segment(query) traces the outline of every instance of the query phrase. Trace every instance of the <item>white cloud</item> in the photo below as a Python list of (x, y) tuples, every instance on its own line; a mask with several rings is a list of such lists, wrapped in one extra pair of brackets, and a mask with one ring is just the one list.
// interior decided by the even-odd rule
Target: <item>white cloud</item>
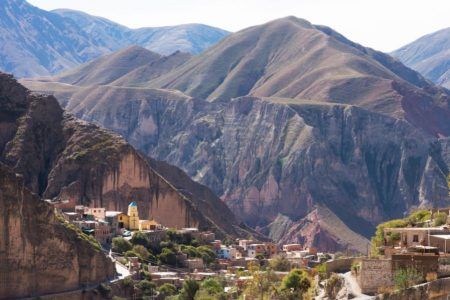
[(30, 0), (31, 3), (43, 9), (68, 8), (80, 10), (96, 15), (102, 16), (133, 28), (148, 26), (160, 26), (187, 23), (202, 23), (234, 31), (250, 26), (263, 23), (281, 17), (292, 15), (309, 20), (313, 23), (330, 26), (355, 42), (384, 51), (391, 51), (425, 34), (450, 26), (450, 19), (448, 15), (450, 8), (450, 1), (446, 0), (333, 0), (126, 0)]

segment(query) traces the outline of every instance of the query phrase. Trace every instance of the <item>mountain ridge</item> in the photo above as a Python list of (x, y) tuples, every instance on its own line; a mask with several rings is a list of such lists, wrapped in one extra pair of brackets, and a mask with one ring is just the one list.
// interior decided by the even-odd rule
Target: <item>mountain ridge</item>
[(104, 18), (91, 16), (85, 13), (71, 10), (58, 10), (50, 12), (38, 8), (25, 1), (9, 0), (4, 0), (0, 10), (0, 70), (12, 73), (18, 77), (32, 77), (53, 75), (59, 72), (70, 69), (99, 56), (113, 52), (125, 47), (136, 44), (160, 53), (167, 55), (176, 51), (189, 52), (193, 54), (197, 54), (227, 35), (227, 31), (201, 24), (191, 24), (158, 28), (144, 28), (133, 30)]

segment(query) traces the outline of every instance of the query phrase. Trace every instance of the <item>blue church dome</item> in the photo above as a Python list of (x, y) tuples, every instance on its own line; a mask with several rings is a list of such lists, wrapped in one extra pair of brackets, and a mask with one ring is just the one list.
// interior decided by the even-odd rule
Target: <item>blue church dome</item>
[(137, 206), (136, 202), (132, 202), (128, 205), (131, 206), (137, 207)]

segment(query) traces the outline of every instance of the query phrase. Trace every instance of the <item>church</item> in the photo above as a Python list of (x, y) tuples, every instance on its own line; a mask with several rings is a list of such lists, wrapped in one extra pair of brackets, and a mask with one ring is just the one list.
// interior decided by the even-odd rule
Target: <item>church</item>
[(128, 206), (128, 210), (127, 214), (121, 213), (117, 215), (118, 223), (118, 227), (127, 229), (133, 231), (140, 230), (138, 231), (147, 230), (156, 230), (163, 227), (154, 220), (140, 220), (139, 216), (137, 203), (133, 201)]

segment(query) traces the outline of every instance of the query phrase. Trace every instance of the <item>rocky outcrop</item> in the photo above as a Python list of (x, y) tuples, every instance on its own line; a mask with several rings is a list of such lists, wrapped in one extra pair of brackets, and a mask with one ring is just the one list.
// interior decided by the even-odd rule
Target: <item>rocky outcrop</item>
[[(2, 113), (9, 117), (0, 121), (0, 128), (4, 128), (0, 140), (4, 141), (0, 151), (2, 160), (13, 168), (15, 172), (22, 174), (27, 187), (44, 198), (60, 202), (59, 206), (72, 209), (77, 204), (105, 207), (110, 210), (126, 211), (129, 202), (134, 201), (138, 203), (140, 216), (144, 218), (154, 218), (165, 226), (177, 228), (188, 227), (196, 227), (213, 230), (222, 235), (246, 236), (250, 234), (241, 226), (234, 216), (217, 197), (201, 198), (194, 197), (195, 193), (184, 194), (152, 168), (145, 157), (135, 150), (118, 135), (63, 113), (55, 98), (48, 96), (32, 95), (7, 75), (0, 75), (0, 97), (2, 97)], [(227, 221), (222, 218), (222, 214), (228, 215)], [(204, 201), (209, 201), (208, 205), (204, 205)]]
[(115, 273), (112, 261), (103, 254), (100, 249), (96, 249), (88, 242), (79, 237), (77, 232), (68, 228), (55, 218), (52, 208), (25, 187), (23, 177), (14, 173), (4, 165), (0, 163), (0, 294), (0, 299), (8, 299), (24, 297), (38, 297), (38, 295), (56, 293), (91, 286), (114, 278)]

